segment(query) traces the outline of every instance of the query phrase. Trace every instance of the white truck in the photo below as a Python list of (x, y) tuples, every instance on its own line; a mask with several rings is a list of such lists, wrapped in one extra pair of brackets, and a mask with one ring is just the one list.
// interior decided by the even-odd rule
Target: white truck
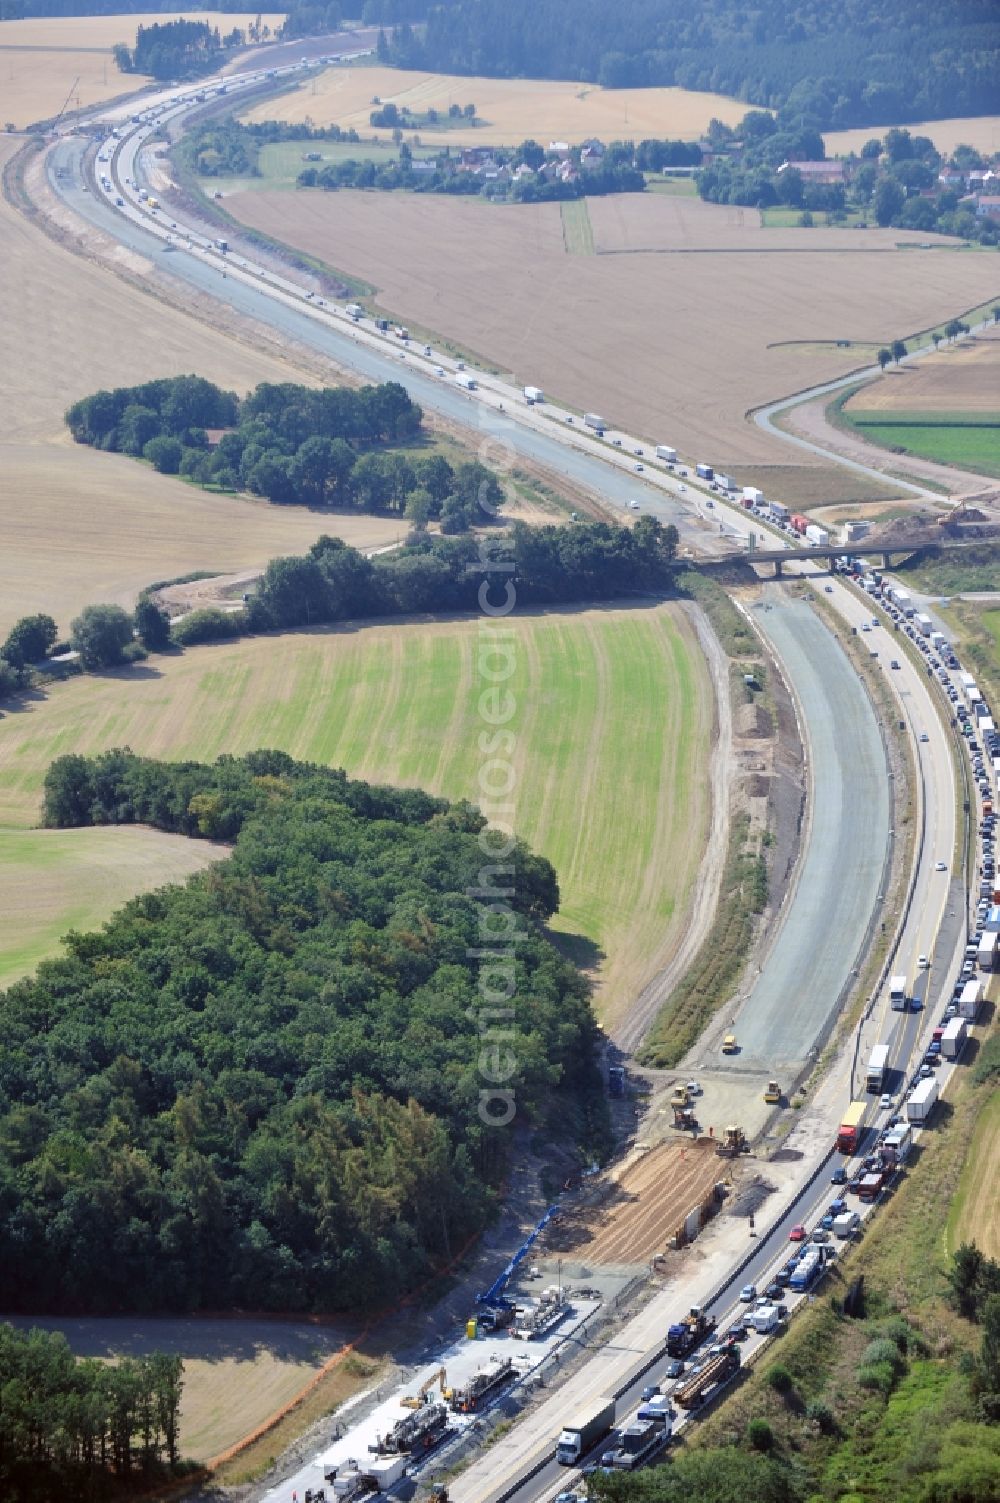
[(964, 986), (958, 1002), (959, 1015), (969, 1022), (975, 1021), (983, 994), (983, 983), (979, 980), (970, 980)]
[(806, 526), (804, 534), (808, 542), (815, 546), (826, 546), (829, 542), (829, 532), (824, 528), (815, 523), (811, 523)]
[(833, 1223), (833, 1230), (836, 1237), (842, 1240), (852, 1238), (860, 1226), (860, 1215), (855, 1211), (847, 1211), (835, 1216)]
[(932, 628), (932, 624), (930, 619), (925, 613), (917, 613), (914, 617), (914, 624), (922, 635), (929, 638)]
[(884, 1149), (891, 1149), (897, 1164), (903, 1163), (908, 1155), (912, 1142), (912, 1127), (907, 1123), (901, 1123), (884, 1136), (883, 1143)]
[(363, 306), (356, 302), (353, 302), (346, 305), (346, 312), (350, 318), (356, 322), (360, 320), (364, 314)]
[(889, 989), (891, 1010), (908, 1011), (907, 984), (907, 977), (903, 975), (895, 975), (890, 978)]
[(906, 590), (898, 587), (893, 587), (890, 592), (892, 599), (896, 606), (906, 614), (909, 607), (909, 614), (912, 614), (912, 602), (911, 597)]
[(657, 445), (655, 451), (655, 455), (657, 459), (668, 464), (675, 464), (677, 461), (677, 450), (669, 445)]
[(757, 1307), (750, 1313), (750, 1322), (755, 1332), (759, 1334), (769, 1334), (780, 1326), (780, 1318), (777, 1307), (773, 1304), (768, 1303)]
[(454, 375), (454, 380), (456, 384), (463, 389), (471, 392), (476, 390), (478, 385), (476, 379), (467, 373), (463, 372), (459, 372)]
[(613, 1428), (615, 1417), (615, 1400), (604, 1398), (595, 1401), (562, 1429), (557, 1439), (555, 1458), (559, 1464), (570, 1466), (577, 1465), (588, 1451)]
[(960, 686), (964, 692), (971, 688), (976, 688), (976, 681), (973, 675), (965, 671), (959, 672), (959, 682)]
[(605, 420), (598, 414), (589, 412), (584, 414), (584, 424), (590, 428), (599, 436), (603, 436), (607, 425)]
[(715, 478), (715, 482), (719, 489), (728, 494), (736, 491), (736, 484), (732, 477), (717, 472)]
[(872, 1049), (865, 1077), (866, 1088), (867, 1092), (882, 1093), (884, 1080), (889, 1058), (889, 1046), (885, 1044), (878, 1044)]
[(764, 492), (755, 486), (744, 486), (742, 493), (743, 501), (752, 506), (762, 506), (764, 503)]
[(950, 646), (944, 634), (938, 631), (932, 631), (930, 637), (931, 644), (940, 652), (946, 650)]
[(526, 404), (530, 406), (543, 403), (544, 399), (544, 394), (542, 390), (536, 386), (530, 385), (523, 386), (523, 394)]
[(980, 939), (976, 957), (978, 969), (984, 972), (991, 973), (997, 969), (998, 943), (998, 934), (994, 931), (985, 931)]
[(920, 1125), (926, 1123), (938, 1099), (939, 1091), (937, 1078), (932, 1076), (920, 1081), (906, 1101), (906, 1115), (909, 1122)]
[(947, 1022), (941, 1040), (941, 1052), (946, 1060), (957, 1060), (964, 1046), (968, 1032), (968, 1021), (958, 1014)]

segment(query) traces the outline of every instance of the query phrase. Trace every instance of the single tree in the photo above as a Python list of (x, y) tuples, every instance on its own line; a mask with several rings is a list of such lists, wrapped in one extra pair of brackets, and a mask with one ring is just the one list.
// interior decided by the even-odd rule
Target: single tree
[(890, 349), (884, 347), (879, 349), (877, 356), (878, 362), (883, 372), (892, 359), (892, 354)]
[(942, 335), (939, 330), (934, 330), (931, 336), (935, 349), (937, 349), (942, 339)]
[(892, 342), (891, 351), (892, 359), (898, 365), (900, 360), (907, 354), (907, 347), (904, 341), (897, 339)]
[(135, 630), (144, 647), (150, 650), (163, 650), (170, 645), (170, 620), (166, 612), (160, 608), (148, 594), (143, 594), (138, 599), (134, 615)]
[(39, 661), (45, 658), (57, 639), (57, 628), (52, 616), (41, 613), (18, 619), (0, 650), (0, 656), (16, 668), (21, 668), (28, 664)]
[(86, 607), (71, 624), (71, 643), (79, 655), (81, 666), (88, 671), (118, 665), (123, 661), (126, 649), (133, 641), (132, 619), (124, 610), (114, 605), (94, 605)]
[(1000, 324), (1000, 304), (994, 305), (991, 310), (995, 325), (996, 324)]

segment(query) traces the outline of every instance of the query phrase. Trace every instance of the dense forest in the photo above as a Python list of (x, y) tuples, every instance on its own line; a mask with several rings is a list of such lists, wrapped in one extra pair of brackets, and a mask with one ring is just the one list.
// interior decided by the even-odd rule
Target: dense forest
[(235, 843), (231, 856), (188, 882), (134, 899), (99, 933), (68, 935), (67, 954), (0, 995), (0, 1241), (4, 1249), (4, 1302), (9, 1309), (88, 1311), (187, 1309), (361, 1310), (384, 1306), (459, 1253), (490, 1217), (510, 1144), (508, 1098), (517, 1121), (601, 1155), (607, 1145), (606, 1110), (594, 1058), (596, 1032), (583, 980), (546, 940), (539, 926), (559, 906), (556, 873), (519, 843), (500, 859), (477, 811), (416, 792), (374, 787), (269, 751), (210, 765), (155, 763), (118, 750), (90, 760), (71, 755), (54, 762), (45, 782), (44, 822), (56, 826), (141, 822), (189, 836)]
[(762, 106), (783, 107), (823, 128), (991, 113), (995, 110), (1000, 23), (993, 0), (893, 0), (761, 1), (750, 8), (727, 0), (626, 0), (614, 6), (592, 0), (455, 0), (431, 7), (425, 30), (401, 26), (385, 45), (392, 60), (404, 66), (461, 74), (582, 80), (611, 87), (669, 85), (728, 94)]
[(182, 1359), (159, 1352), (139, 1359), (124, 1357), (114, 1362), (74, 1358), (64, 1334), (37, 1329), (24, 1332), (0, 1323), (0, 1494), (7, 1503), (50, 1503), (54, 1499), (87, 1499), (94, 1503), (117, 1497), (134, 1497), (163, 1488), (179, 1470), (177, 1440), (182, 1379)]

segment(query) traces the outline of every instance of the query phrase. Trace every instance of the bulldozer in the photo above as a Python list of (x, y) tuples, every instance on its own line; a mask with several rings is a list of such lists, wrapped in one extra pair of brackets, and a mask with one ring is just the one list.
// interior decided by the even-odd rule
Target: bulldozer
[(404, 1396), (400, 1401), (401, 1406), (413, 1410), (418, 1410), (423, 1406), (431, 1389), (440, 1382), (442, 1399), (447, 1400), (451, 1397), (451, 1391), (447, 1386), (446, 1368), (442, 1367), (437, 1371), (431, 1374), (418, 1389), (417, 1394)]
[(717, 1153), (724, 1157), (736, 1157), (743, 1153), (749, 1152), (749, 1146), (743, 1129), (736, 1125), (730, 1125), (725, 1130), (724, 1135), (717, 1147)]

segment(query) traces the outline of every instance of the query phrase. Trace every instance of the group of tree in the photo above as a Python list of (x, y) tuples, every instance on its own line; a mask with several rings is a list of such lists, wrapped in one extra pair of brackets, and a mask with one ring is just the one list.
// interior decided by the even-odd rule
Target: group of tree
[(475, 104), (471, 102), (463, 106), (453, 102), (444, 115), (435, 108), (416, 114), (408, 106), (389, 101), (384, 103), (380, 101), (369, 117), (369, 122), (373, 127), (382, 128), (417, 130), (427, 127), (438, 129), (444, 124), (459, 123), (474, 126), (482, 123), (477, 117)]
[(185, 134), (178, 148), (185, 162), (200, 176), (260, 176), (259, 155), (262, 146), (279, 142), (300, 140), (309, 141), (357, 142), (360, 138), (354, 129), (342, 129), (336, 125), (321, 127), (299, 123), (272, 121), (242, 123), (229, 116), (204, 122)]
[[(507, 199), (517, 202), (565, 200), (627, 192), (642, 192), (646, 186), (644, 174), (635, 164), (633, 147), (623, 148), (620, 156), (612, 146), (603, 162), (578, 173), (570, 179), (549, 178), (537, 173), (515, 179), (511, 174), (523, 159), (523, 148), (507, 151), (498, 148), (492, 155), (500, 170), (481, 173), (466, 169), (459, 158), (446, 151), (434, 157), (432, 171), (415, 168), (412, 150), (406, 142), (400, 145), (398, 159), (383, 162), (351, 158), (319, 168), (308, 166), (297, 177), (298, 188), (319, 188), (329, 191), (341, 188), (373, 188), (385, 191), (401, 189), (416, 192)], [(527, 142), (524, 146), (530, 149), (535, 143)]]
[(138, 27), (134, 48), (119, 43), (112, 49), (119, 71), (147, 75), (162, 80), (198, 76), (214, 71), (220, 66), (227, 52), (245, 44), (247, 33), (237, 28), (224, 35), (204, 21), (179, 19)]
[(479, 812), (420, 793), (374, 787), (270, 751), (215, 763), (157, 763), (119, 751), (55, 761), (45, 780), (44, 820), (51, 827), (134, 823), (233, 845), (230, 856), (188, 881), (130, 901), (99, 933), (68, 935), (66, 954), (0, 995), (0, 1220), (6, 1309), (39, 1311), (250, 1309), (356, 1311), (384, 1306), (451, 1260), (486, 1223), (507, 1163), (511, 1121), (600, 1157), (608, 1147), (607, 1118), (595, 1062), (596, 1030), (583, 979), (542, 933), (560, 898), (554, 871), (519, 842), (494, 862)]
[[(761, 0), (751, 8), (726, 0), (692, 7), (686, 0), (623, 0), (611, 8), (598, 0), (456, 0), (444, 0), (428, 9), (426, 26), (398, 25), (382, 45), (382, 56), (402, 66), (457, 74), (582, 80), (610, 87), (677, 86), (726, 94), (773, 109), (792, 102), (821, 129), (991, 113), (995, 105), (996, 57), (1000, 39), (1000, 22), (991, 0), (960, 0), (943, 10), (935, 0), (876, 0), (862, 7), (849, 0), (790, 8), (784, 0)], [(420, 20), (419, 7), (398, 20)]]
[[(96, 393), (73, 404), (65, 418), (75, 441), (145, 459), (163, 474), (179, 474), (201, 485), (255, 493), (274, 503), (340, 507), (409, 516), (418, 523), (439, 519), (445, 531), (461, 531), (470, 524), (474, 502), (489, 477), (478, 463), (452, 465), (441, 455), (387, 450), (386, 446), (419, 439), (423, 414), (399, 382), (362, 387), (313, 389), (291, 383), (260, 385), (243, 400), (197, 376), (182, 376)], [(208, 429), (223, 429), (214, 444), (209, 441)], [(498, 503), (501, 493), (492, 488), (489, 495)]]
[[(789, 122), (787, 109), (775, 116), (765, 111), (750, 111), (736, 128), (713, 120), (709, 136), (719, 155), (696, 176), (699, 193), (705, 200), (761, 208), (783, 205), (800, 209), (807, 225), (817, 211), (825, 213), (830, 223), (843, 222), (852, 211), (877, 224), (924, 232), (938, 231), (987, 244), (1000, 243), (1000, 231), (993, 220), (977, 217), (971, 207), (962, 205), (959, 191), (938, 181), (942, 159), (930, 138), (897, 128), (865, 143), (858, 160), (849, 161), (844, 183), (817, 184), (809, 181), (795, 166), (796, 160), (823, 161), (826, 155), (822, 134), (813, 125)], [(972, 149), (959, 147), (959, 156)]]
[(179, 1472), (177, 1440), (182, 1379), (182, 1359), (160, 1352), (143, 1358), (121, 1357), (114, 1363), (74, 1357), (63, 1333), (38, 1329), (24, 1331), (0, 1323), (0, 1392), (3, 1396), (0, 1430), (0, 1495), (20, 1503), (48, 1503), (54, 1498), (101, 1500), (159, 1490)]
[(949, 1292), (953, 1303), (960, 1314), (981, 1328), (980, 1350), (971, 1377), (971, 1383), (982, 1419), (991, 1424), (1000, 1423), (1000, 1261), (987, 1257), (974, 1242), (961, 1244), (954, 1255), (948, 1273)]

